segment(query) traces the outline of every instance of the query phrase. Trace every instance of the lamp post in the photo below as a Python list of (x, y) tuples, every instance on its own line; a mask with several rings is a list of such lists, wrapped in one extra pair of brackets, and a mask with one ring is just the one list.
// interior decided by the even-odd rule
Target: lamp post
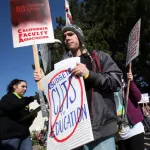
[(48, 46), (48, 62), (46, 74), (50, 72), (51, 70), (51, 51), (58, 49), (62, 49), (62, 44), (60, 40), (56, 39), (55, 40), (53, 43), (49, 43), (47, 44)]
[(62, 44), (60, 40), (56, 39), (55, 38), (53, 43), (51, 43), (41, 44), (40, 47), (40, 55), (42, 59), (44, 70), (45, 74), (48, 74), (51, 70), (51, 51), (58, 49), (62, 49)]
[(55, 38), (53, 43), (48, 43), (49, 50), (53, 49), (51, 50), (55, 49), (59, 49), (62, 48), (62, 44), (60, 40), (56, 39)]

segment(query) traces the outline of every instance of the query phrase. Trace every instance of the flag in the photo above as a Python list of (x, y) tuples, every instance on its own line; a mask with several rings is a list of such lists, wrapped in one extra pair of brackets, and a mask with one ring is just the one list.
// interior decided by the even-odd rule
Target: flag
[(72, 24), (73, 23), (72, 16), (70, 10), (69, 4), (68, 0), (65, 0), (65, 5), (66, 19), (66, 25)]

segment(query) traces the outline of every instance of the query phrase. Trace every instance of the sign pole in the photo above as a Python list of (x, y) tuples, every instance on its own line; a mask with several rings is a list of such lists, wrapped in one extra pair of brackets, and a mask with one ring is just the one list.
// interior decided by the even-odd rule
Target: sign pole
[[(128, 100), (129, 95), (130, 81), (132, 80), (128, 79), (127, 85), (126, 98), (125, 96), (126, 104), (126, 111), (127, 113)], [(129, 73), (131, 73), (132, 72), (131, 63), (130, 61), (129, 66)]]
[[(49, 116), (48, 115), (48, 112), (46, 106), (45, 101), (42, 90), (43, 90), (42, 86), (41, 81), (39, 81), (37, 82), (38, 90), (40, 91), (38, 91), (40, 103), (40, 107), (42, 112), (42, 116), (45, 117)], [(39, 73), (40, 69), (39, 58), (38, 53), (37, 44), (33, 44), (35, 45), (32, 45), (33, 51), (34, 60), (35, 68)], [(39, 110), (40, 109), (36, 110), (39, 111)]]
[[(40, 67), (38, 53), (37, 44), (33, 44), (35, 45), (32, 45), (33, 51), (34, 62), (35, 68), (39, 73), (40, 71)], [(40, 81), (37, 82), (38, 90), (42, 90), (42, 85)]]

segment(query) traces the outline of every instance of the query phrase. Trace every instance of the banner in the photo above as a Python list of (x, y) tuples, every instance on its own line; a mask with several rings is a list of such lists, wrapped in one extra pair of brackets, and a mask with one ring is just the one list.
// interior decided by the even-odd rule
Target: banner
[(149, 102), (149, 97), (148, 93), (143, 93), (145, 94), (141, 94), (141, 100), (137, 103), (149, 103), (150, 101)]
[(129, 35), (128, 44), (127, 55), (126, 62), (126, 66), (135, 58), (139, 55), (139, 46), (140, 34), (141, 20), (140, 18), (139, 20), (135, 25)]
[(10, 7), (11, 17), (12, 29), (13, 43), (14, 47), (21, 47), (35, 44), (48, 43), (49, 43), (54, 41), (54, 36), (52, 24), (52, 20), (51, 20), (49, 4), (48, 0), (31, 0), (33, 1), (27, 0), (10, 0)]
[(43, 84), (44, 91), (47, 96), (47, 98), (49, 102), (50, 112), (49, 111), (50, 116), (49, 121), (49, 129), (47, 143), (47, 149), (50, 150), (70, 150), (90, 142), (94, 140), (93, 138), (93, 134), (91, 124), (88, 107), (85, 90), (84, 84), (83, 77), (80, 77), (72, 76), (69, 70), (74, 67), (75, 67), (77, 62), (81, 62), (79, 57), (74, 57), (76, 58), (71, 58), (64, 60), (56, 65), (57, 69), (56, 69), (43, 78), (42, 82)]

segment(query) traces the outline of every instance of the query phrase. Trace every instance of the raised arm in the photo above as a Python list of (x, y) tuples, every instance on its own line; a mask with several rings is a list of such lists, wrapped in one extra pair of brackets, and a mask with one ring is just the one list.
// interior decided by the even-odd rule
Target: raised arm
[(139, 102), (141, 99), (141, 93), (137, 86), (136, 85), (133, 80), (133, 74), (131, 73), (127, 73), (127, 78), (130, 79), (130, 83), (129, 94), (129, 98), (135, 102)]
[(11, 112), (15, 111), (20, 110), (26, 106), (30, 103), (34, 101), (34, 97), (30, 96), (32, 97), (24, 97), (20, 99), (18, 99), (15, 95), (11, 94), (8, 94), (3, 97), (2, 98), (0, 102), (0, 110), (1, 110), (7, 113), (10, 112)]

